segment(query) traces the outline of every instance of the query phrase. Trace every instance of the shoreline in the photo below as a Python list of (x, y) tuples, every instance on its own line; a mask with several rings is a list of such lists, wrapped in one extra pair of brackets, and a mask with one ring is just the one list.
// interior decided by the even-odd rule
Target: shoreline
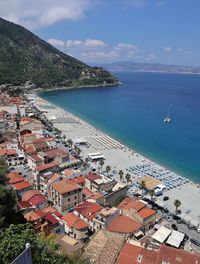
[(92, 85), (88, 85), (72, 86), (58, 86), (60, 87), (55, 86), (50, 88), (38, 88), (33, 90), (34, 93), (43, 92), (57, 91), (62, 90), (69, 90), (85, 88), (90, 88), (105, 87), (109, 87), (118, 86), (122, 84), (120, 81), (119, 82), (111, 84), (102, 84)]
[[(147, 176), (148, 172), (144, 175), (143, 166), (149, 166), (148, 169), (154, 170), (162, 174), (162, 180), (159, 178), (161, 184), (166, 184), (162, 182), (168, 177), (165, 174), (169, 176), (169, 183), (171, 184), (170, 176), (176, 181), (172, 184), (173, 188), (164, 191), (164, 195), (169, 195), (173, 200), (178, 198), (182, 201), (185, 213), (188, 209), (191, 202), (194, 203), (200, 198), (200, 185), (189, 179), (172, 171), (165, 166), (159, 164), (155, 161), (148, 158), (139, 153), (135, 150), (126, 145), (115, 137), (113, 137), (89, 123), (75, 114), (56, 105), (44, 99), (37, 94), (36, 95), (36, 106), (41, 110), (46, 111), (45, 115), (48, 119), (53, 116), (62, 119), (61, 122), (54, 123), (55, 128), (56, 127), (63, 132), (61, 133), (66, 136), (66, 140), (70, 138), (84, 138), (90, 145), (89, 149), (82, 149), (83, 158), (87, 157), (88, 153), (95, 152), (101, 152), (105, 158), (105, 165), (103, 166), (110, 165), (117, 173), (121, 168), (124, 172), (124, 175), (130, 172), (132, 181), (140, 180), (143, 176)], [(141, 172), (133, 172), (130, 166), (134, 167), (133, 165), (142, 167)], [(170, 198), (170, 202), (165, 204), (172, 210), (174, 209), (173, 201)], [(196, 220), (199, 213), (198, 213), (194, 207), (194, 215), (191, 217)], [(157, 198), (159, 202), (163, 203), (162, 196)], [(180, 186), (176, 185), (177, 181), (181, 182)], [(184, 195), (188, 193), (190, 198)], [(118, 176), (115, 173), (116, 181)]]

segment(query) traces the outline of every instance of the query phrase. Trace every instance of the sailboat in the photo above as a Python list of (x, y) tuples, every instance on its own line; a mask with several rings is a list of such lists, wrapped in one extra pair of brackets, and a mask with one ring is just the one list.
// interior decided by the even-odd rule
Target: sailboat
[(169, 113), (169, 108), (168, 106), (168, 111), (167, 115), (164, 119), (164, 123), (170, 123), (171, 121), (171, 119)]

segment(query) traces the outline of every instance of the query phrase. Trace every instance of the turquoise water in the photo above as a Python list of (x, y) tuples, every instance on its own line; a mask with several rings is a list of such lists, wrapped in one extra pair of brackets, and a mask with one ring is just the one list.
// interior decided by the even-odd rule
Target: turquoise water
[[(58, 91), (41, 93), (40, 96), (49, 101), (63, 108), (72, 112), (107, 133), (146, 156), (176, 172), (187, 177), (196, 182), (200, 182), (200, 75), (192, 75), (156, 73), (116, 73), (123, 84), (117, 87), (86, 88), (74, 90), (62, 90)], [(169, 104), (172, 121), (170, 124), (164, 124), (163, 119), (167, 115), (167, 111)]]

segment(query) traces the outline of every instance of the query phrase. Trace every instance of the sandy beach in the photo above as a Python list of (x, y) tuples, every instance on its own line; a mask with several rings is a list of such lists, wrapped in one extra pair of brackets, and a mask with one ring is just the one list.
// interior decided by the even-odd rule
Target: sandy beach
[[(104, 155), (105, 159), (104, 170), (107, 165), (111, 166), (111, 173), (115, 179), (119, 181), (119, 176), (118, 174), (119, 170), (123, 170), (124, 174), (129, 173), (131, 177), (133, 189), (138, 187), (133, 183), (135, 183), (144, 176), (151, 176), (158, 180), (168, 188), (164, 192), (164, 196), (169, 196), (169, 200), (164, 203), (167, 208), (174, 212), (175, 208), (173, 204), (175, 199), (179, 199), (181, 202), (181, 207), (182, 215), (187, 217), (190, 221), (196, 225), (198, 224), (198, 219), (200, 214), (200, 210), (198, 205), (200, 201), (200, 190), (199, 185), (195, 185), (190, 181), (181, 176), (174, 173), (154, 162), (148, 159), (109, 136), (73, 114), (58, 107), (41, 98), (38, 95), (34, 95), (35, 104), (40, 110), (44, 111), (47, 118), (53, 121), (55, 127), (62, 131), (62, 134), (66, 136), (66, 140), (81, 138), (87, 142), (87, 147), (81, 147), (81, 156), (85, 159), (89, 153), (99, 152)], [(163, 204), (163, 196), (155, 198)], [(99, 169), (99, 164), (92, 165), (97, 169)]]

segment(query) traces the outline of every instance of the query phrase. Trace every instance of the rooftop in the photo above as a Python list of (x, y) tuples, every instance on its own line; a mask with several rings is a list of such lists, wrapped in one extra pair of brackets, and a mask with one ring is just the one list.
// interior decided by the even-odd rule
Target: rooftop
[(30, 190), (26, 192), (25, 192), (22, 197), (23, 202), (24, 201), (28, 201), (33, 197), (36, 195), (39, 196), (37, 195), (42, 195), (42, 193), (40, 191), (36, 190)]
[(152, 209), (146, 207), (137, 212), (138, 215), (143, 219), (147, 219), (147, 218), (152, 216), (156, 214), (156, 211)]
[(17, 172), (11, 172), (9, 173), (5, 176), (9, 179), (8, 183), (9, 181), (9, 184), (13, 184), (24, 181), (24, 178)]
[(67, 179), (63, 179), (65, 180), (62, 180), (58, 182), (52, 183), (52, 188), (54, 188), (58, 193), (62, 194), (76, 190), (81, 188), (81, 186), (80, 186), (76, 184), (75, 184), (69, 180)]
[(63, 216), (63, 218), (62, 219), (67, 223), (68, 227), (77, 229), (78, 230), (84, 229), (88, 227), (88, 224), (78, 216), (76, 215), (72, 212), (73, 213), (68, 213), (67, 215)]
[(116, 260), (125, 239), (123, 235), (115, 233), (112, 233), (106, 230), (99, 230), (90, 241), (87, 245), (84, 252), (83, 256), (94, 260), (94, 263), (111, 264), (115, 263)]
[(29, 182), (25, 181), (23, 181), (12, 185), (15, 189), (19, 191), (30, 187), (32, 186)]
[(98, 204), (89, 202), (84, 202), (74, 207), (75, 212), (76, 211), (87, 218), (87, 219), (91, 220), (96, 217), (96, 215), (102, 208), (103, 207)]
[(119, 209), (132, 209), (136, 211), (137, 212), (142, 209), (145, 208), (146, 204), (145, 203), (140, 201), (138, 198), (126, 197), (118, 206)]
[(39, 172), (51, 169), (52, 168), (56, 167), (60, 164), (57, 162), (53, 162), (46, 164), (37, 166), (36, 169), (38, 172)]
[(111, 232), (125, 233), (130, 234), (128, 233), (133, 233), (139, 230), (142, 226), (137, 222), (126, 216), (122, 215), (121, 215), (117, 217), (111, 222), (112, 223), (108, 226), (107, 230)]

